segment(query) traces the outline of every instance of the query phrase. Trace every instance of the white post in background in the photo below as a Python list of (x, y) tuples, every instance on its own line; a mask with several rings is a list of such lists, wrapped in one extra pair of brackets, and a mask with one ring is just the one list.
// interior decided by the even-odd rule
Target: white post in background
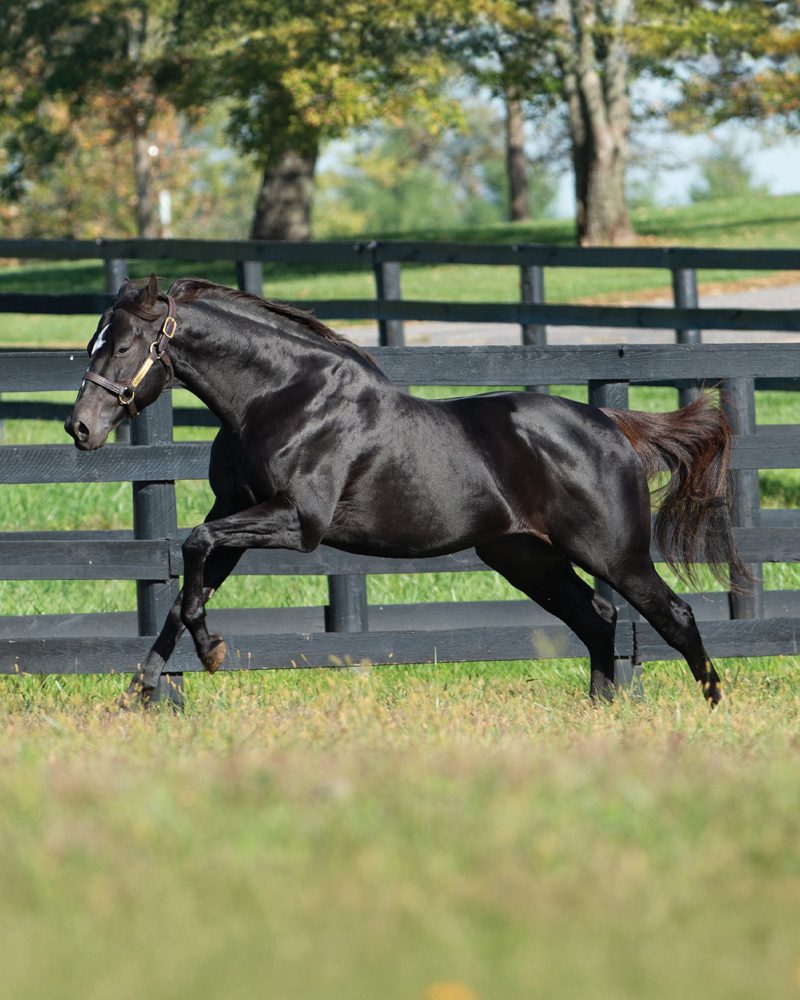
[(172, 215), (171, 192), (165, 189), (159, 191), (158, 200), (159, 217), (162, 237), (167, 239), (172, 238)]

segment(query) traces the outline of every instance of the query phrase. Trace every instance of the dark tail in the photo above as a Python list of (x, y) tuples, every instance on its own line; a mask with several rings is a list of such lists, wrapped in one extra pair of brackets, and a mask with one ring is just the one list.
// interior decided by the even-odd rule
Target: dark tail
[(732, 444), (732, 431), (721, 405), (713, 395), (706, 393), (683, 409), (667, 413), (651, 413), (605, 409), (604, 411), (627, 437), (639, 457), (648, 479), (666, 468), (673, 474), (660, 491), (660, 505), (655, 524), (655, 537), (663, 557), (681, 578), (693, 585), (697, 583), (695, 565), (698, 560), (707, 561), (717, 579), (728, 585), (727, 569), (740, 574), (742, 579), (751, 578), (734, 545), (731, 523), (732, 481), (729, 473)]

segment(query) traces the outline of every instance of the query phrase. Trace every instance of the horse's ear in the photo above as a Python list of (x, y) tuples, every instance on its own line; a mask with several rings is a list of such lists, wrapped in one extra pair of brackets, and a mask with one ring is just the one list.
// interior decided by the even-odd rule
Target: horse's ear
[(156, 274), (153, 272), (150, 277), (143, 296), (145, 303), (149, 306), (154, 306), (158, 299), (158, 282)]
[(131, 298), (138, 294), (138, 290), (136, 285), (129, 277), (125, 277), (116, 294), (116, 300), (122, 299)]

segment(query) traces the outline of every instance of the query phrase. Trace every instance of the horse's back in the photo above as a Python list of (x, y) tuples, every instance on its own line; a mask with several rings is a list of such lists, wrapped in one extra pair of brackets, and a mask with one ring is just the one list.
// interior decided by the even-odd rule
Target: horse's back
[(558, 396), (535, 392), (501, 391), (442, 401), (442, 406), (456, 416), (468, 433), (476, 438), (486, 437), (505, 440), (516, 439), (520, 443), (536, 450), (555, 448), (560, 454), (566, 446), (579, 452), (596, 450), (598, 442), (620, 442), (624, 439), (611, 420), (597, 407)]

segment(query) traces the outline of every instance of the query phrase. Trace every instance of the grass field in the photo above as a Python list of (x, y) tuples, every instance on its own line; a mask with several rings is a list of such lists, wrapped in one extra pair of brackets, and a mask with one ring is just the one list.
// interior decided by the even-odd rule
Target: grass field
[(469, 998), (702, 998), (725, 1000), (792, 997), (800, 994), (800, 856), (798, 838), (800, 689), (794, 667), (754, 666), (732, 680), (727, 705), (710, 715), (676, 666), (653, 670), (646, 701), (592, 710), (584, 698), (585, 677), (572, 665), (496, 665), (488, 670), (437, 667), (199, 680), (184, 717), (119, 715), (104, 700), (43, 685), (34, 694), (7, 687), (0, 747), (0, 883), (0, 944), (4, 995), (16, 998), (309, 998), (465, 1000)]
[[(123, 678), (9, 677), (0, 684), (0, 996), (16, 1000), (262, 997), (278, 1000), (578, 1000), (791, 998), (800, 995), (800, 678), (794, 658), (720, 662), (727, 701), (710, 714), (679, 663), (648, 664), (644, 700), (592, 708), (585, 661), (391, 667), (187, 678), (188, 704), (184, 715), (120, 713), (114, 706)], [(638, 231), (651, 241), (761, 246), (800, 245), (799, 196), (750, 205), (716, 205), (637, 216)], [(69, 484), (52, 487), (3, 487), (2, 530), (130, 527), (129, 484)], [(3, 615), (133, 609), (132, 583), (0, 582)], [(368, 582), (372, 602), (517, 598), (494, 573), (375, 577)], [(218, 599), (231, 606), (326, 603), (323, 578), (229, 579)], [(481, 268), (453, 285), (453, 269), (416, 269), (405, 278), (408, 297), (503, 297), (517, 279)], [(4, 317), (0, 344), (84, 344), (93, 322), (87, 318)], [(371, 293), (370, 276), (342, 272), (325, 276), (285, 271), (268, 274), (269, 293), (283, 298)], [(39, 266), (0, 269), (0, 289), (102, 288), (100, 269)], [(551, 298), (624, 294), (664, 275), (573, 273), (552, 278)], [(800, 472), (762, 473), (763, 506), (800, 507)], [(6, 422), (4, 444), (63, 442), (62, 428), (43, 422)], [(759, 422), (800, 423), (794, 394), (759, 393)], [(178, 523), (195, 524), (210, 505), (206, 483), (181, 483)], [(523, 237), (515, 226), (466, 238), (568, 240), (567, 227), (552, 222)], [(676, 395), (668, 390), (633, 390), (633, 407), (671, 409)], [(771, 588), (800, 587), (796, 565), (767, 566), (764, 583)], [(208, 431), (180, 429), (177, 437), (204, 437)]]

